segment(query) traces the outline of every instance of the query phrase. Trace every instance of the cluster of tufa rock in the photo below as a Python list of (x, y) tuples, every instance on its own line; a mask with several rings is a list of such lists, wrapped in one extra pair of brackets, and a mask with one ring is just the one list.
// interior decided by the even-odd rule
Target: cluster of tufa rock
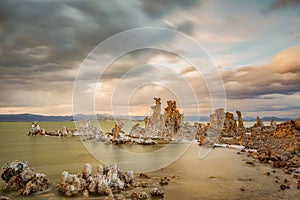
[(77, 175), (71, 174), (66, 171), (62, 172), (61, 177), (59, 188), (59, 192), (69, 197), (74, 196), (81, 194), (85, 196), (89, 196), (90, 194), (99, 195), (105, 195), (109, 197), (107, 198), (113, 199), (113, 192), (118, 192), (124, 190), (125, 188), (129, 188), (133, 186), (134, 176), (133, 171), (129, 171), (125, 173), (120, 171), (117, 164), (111, 165), (104, 167), (100, 164), (98, 167), (96, 174), (92, 177), (92, 167), (90, 164), (86, 164), (83, 169), (82, 173)]
[(31, 195), (33, 193), (45, 191), (47, 190), (49, 185), (47, 176), (44, 174), (35, 172), (34, 168), (28, 166), (27, 162), (16, 161), (12, 161), (12, 162), (7, 163), (2, 167), (2, 171), (1, 178), (5, 181), (4, 190), (11, 190), (18, 191), (18, 193), (22, 195), (27, 196)]

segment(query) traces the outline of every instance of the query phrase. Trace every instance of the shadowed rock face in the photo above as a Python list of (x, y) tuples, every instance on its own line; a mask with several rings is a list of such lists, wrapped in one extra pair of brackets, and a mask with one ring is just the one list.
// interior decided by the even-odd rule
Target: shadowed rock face
[(229, 112), (226, 112), (225, 119), (222, 131), (222, 136), (236, 136), (237, 134), (237, 124), (233, 114)]

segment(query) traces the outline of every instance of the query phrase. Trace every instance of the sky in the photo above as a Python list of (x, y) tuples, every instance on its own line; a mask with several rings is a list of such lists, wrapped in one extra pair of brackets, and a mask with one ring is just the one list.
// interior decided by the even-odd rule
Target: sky
[[(168, 99), (176, 100), (181, 111), (186, 115), (209, 115), (217, 106), (223, 106), (228, 111), (240, 110), (244, 116), (254, 117), (259, 116), (300, 117), (300, 0), (271, 0), (259, 1), (247, 0), (243, 1), (235, 0), (125, 0), (98, 1), (94, 0), (81, 1), (77, 0), (45, 1), (31, 0), (0, 0), (0, 110), (0, 114), (12, 114), (27, 113), (47, 115), (59, 115), (86, 114), (147, 115), (151, 113), (150, 106), (154, 104), (153, 97), (161, 97), (163, 109)], [(116, 55), (121, 48), (128, 48), (135, 45), (136, 49)], [(110, 43), (114, 38), (121, 37), (125, 32), (125, 36), (120, 42)], [(140, 38), (148, 45), (138, 48)], [(152, 29), (161, 31), (152, 35)], [(136, 34), (134, 38), (129, 38), (131, 32)], [(146, 31), (138, 36), (139, 30)], [(195, 45), (190, 45), (188, 41), (193, 41)], [(110, 44), (110, 48), (101, 44)]]

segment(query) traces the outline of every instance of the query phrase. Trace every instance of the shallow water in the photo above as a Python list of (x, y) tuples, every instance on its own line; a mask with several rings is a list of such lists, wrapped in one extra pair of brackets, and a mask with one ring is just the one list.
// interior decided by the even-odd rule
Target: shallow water
[[(198, 158), (200, 147), (194, 144), (173, 164), (159, 170), (150, 173), (151, 176), (164, 177), (170, 177), (175, 175), (179, 178), (171, 179), (169, 185), (163, 187), (165, 194), (165, 199), (274, 199), (298, 199), (300, 192), (296, 188), (296, 181), (289, 176), (284, 174), (279, 170), (269, 176), (263, 175), (267, 171), (273, 171), (268, 166), (257, 164), (253, 167), (246, 165), (244, 160), (253, 160), (243, 155), (237, 155), (235, 149), (228, 149), (216, 148), (202, 160)], [(94, 169), (95, 169), (99, 161), (89, 154), (77, 136), (67, 138), (55, 137), (27, 136), (28, 128), (31, 124), (22, 122), (4, 123), (0, 122), (0, 137), (1, 141), (0, 152), (0, 165), (2, 166), (8, 161), (17, 159), (29, 161), (30, 165), (35, 167), (37, 172), (41, 172), (47, 174), (49, 180), (54, 186), (58, 184), (61, 172), (66, 170), (72, 173), (76, 173), (80, 172), (85, 163), (91, 163)], [(100, 147), (110, 149), (109, 151), (99, 150), (108, 156), (111, 156), (113, 161), (126, 165), (127, 159), (114, 150), (115, 146), (110, 145)], [(40, 123), (41, 127), (51, 130), (60, 129), (65, 125), (70, 128), (74, 127), (73, 122), (48, 122), (46, 123)], [(53, 188), (51, 191), (45, 194), (25, 198), (27, 199), (65, 199), (57, 194), (57, 188)], [(135, 151), (143, 152), (156, 151), (159, 147), (134, 145), (135, 146), (126, 146), (123, 148), (134, 148)], [(284, 178), (288, 178), (291, 189), (282, 192), (279, 187), (283, 182)], [(165, 153), (155, 160), (169, 160), (170, 154)], [(14, 193), (9, 194), (1, 192), (0, 195), (6, 195), (12, 197), (12, 199), (20, 199), (23, 197), (16, 197)], [(181, 147), (173, 144), (172, 148)], [(2, 187), (4, 183), (1, 179), (0, 186)], [(139, 158), (138, 163), (143, 164)], [(144, 189), (149, 192), (151, 188)], [(279, 179), (279, 183), (274, 182)], [(98, 197), (93, 199), (103, 199)]]

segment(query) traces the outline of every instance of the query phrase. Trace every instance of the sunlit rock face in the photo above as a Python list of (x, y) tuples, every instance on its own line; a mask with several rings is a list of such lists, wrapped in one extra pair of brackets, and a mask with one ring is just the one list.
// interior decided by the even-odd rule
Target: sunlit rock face
[(177, 133), (179, 129), (182, 124), (183, 119), (183, 115), (181, 114), (177, 108), (176, 103), (176, 101), (167, 101), (167, 106), (165, 109), (164, 115), (165, 121), (165, 125), (167, 132), (168, 135), (173, 136)]
[(276, 128), (273, 133), (274, 137), (289, 137), (297, 135), (300, 135), (300, 118), (295, 119), (297, 120), (292, 120), (285, 122), (282, 123), (277, 125)]

